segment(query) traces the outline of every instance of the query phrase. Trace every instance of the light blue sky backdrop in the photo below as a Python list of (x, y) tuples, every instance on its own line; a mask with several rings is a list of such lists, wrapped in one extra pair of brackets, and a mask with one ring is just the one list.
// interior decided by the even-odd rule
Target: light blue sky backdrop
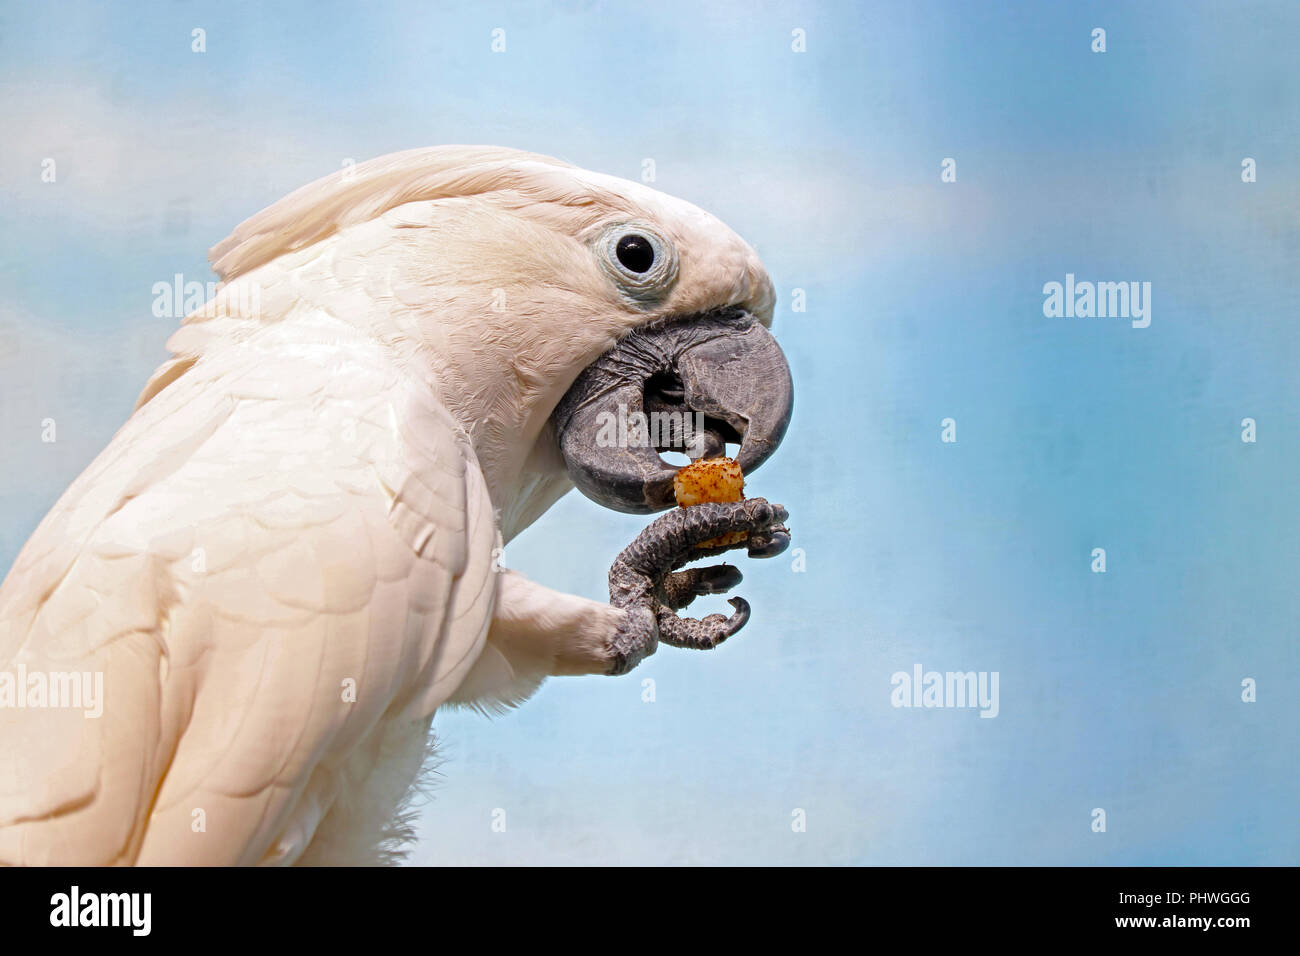
[[(753, 623), (714, 654), (664, 649), (626, 679), (556, 679), (510, 716), (439, 715), (447, 762), (412, 862), (1295, 864), (1299, 862), (1297, 476), (1300, 123), (1300, 8), (1293, 4), (927, 3), (294, 3), (33, 4), (5, 1), (0, 10), (0, 567), (5, 569), (46, 510), (125, 418), (175, 322), (151, 316), (152, 284), (176, 274), (207, 280), (206, 250), (249, 214), (344, 162), (424, 144), (478, 142), (527, 148), (632, 179), (652, 157), (659, 187), (710, 209), (758, 247), (780, 291), (775, 329), (794, 367), (798, 406), (786, 444), (749, 489), (787, 504), (806, 573), (787, 557), (744, 567)], [(571, 495), (507, 549), (506, 563), (558, 588), (603, 599), (607, 562), (644, 524)], [(1042, 285), (1066, 276), (1152, 282), (1152, 324), (1044, 317)], [(891, 674), (924, 668), (1000, 672), (1000, 715), (890, 707)], [(59, 442), (40, 443), (40, 421), (57, 419)], [(1107, 53), (1090, 52), (1092, 28), (1107, 29)], [(1107, 573), (1090, 572), (1092, 548), (1107, 549)], [(40, 182), (43, 158), (57, 158), (57, 183)], [(1257, 419), (1258, 442), (1240, 441), (1242, 418)], [(957, 160), (957, 183), (939, 182), (944, 157)], [(1258, 182), (1241, 182), (1242, 157), (1257, 160)], [(1240, 701), (1245, 677), (1258, 680), (1258, 703)], [(939, 441), (943, 418), (956, 419), (958, 442)], [(191, 53), (192, 28), (206, 29), (207, 53)], [(1090, 830), (1094, 807), (1108, 811), (1107, 833)], [(490, 52), (495, 27), (506, 29), (507, 52)], [(791, 51), (793, 29), (806, 30), (807, 53)], [(506, 833), (490, 830), (494, 808), (507, 811)], [(791, 312), (793, 290), (806, 290), (807, 312)], [(794, 809), (806, 811), (807, 832), (792, 831)]]

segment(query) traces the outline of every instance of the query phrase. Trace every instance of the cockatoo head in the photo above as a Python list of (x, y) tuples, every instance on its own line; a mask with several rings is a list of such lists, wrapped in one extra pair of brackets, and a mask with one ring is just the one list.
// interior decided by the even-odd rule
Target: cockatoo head
[[(718, 454), (726, 441), (740, 444), (739, 462), (747, 473), (773, 452), (789, 420), (793, 393), (788, 366), (769, 331), (774, 299), (772, 283), (753, 249), (720, 221), (695, 206), (637, 183), (583, 170), (547, 157), (496, 147), (443, 147), (398, 153), (347, 168), (299, 190), (243, 223), (212, 251), (213, 266), (226, 282), (258, 282), (264, 320), (287, 321), (320, 309), (389, 345), (405, 369), (428, 383), (470, 436), (508, 537), (528, 524), (573, 484), (606, 507), (646, 513), (671, 506), (674, 468), (658, 452), (690, 442), (695, 453)], [(704, 434), (675, 432), (648, 445), (637, 413), (681, 413), (671, 421), (704, 421)]]

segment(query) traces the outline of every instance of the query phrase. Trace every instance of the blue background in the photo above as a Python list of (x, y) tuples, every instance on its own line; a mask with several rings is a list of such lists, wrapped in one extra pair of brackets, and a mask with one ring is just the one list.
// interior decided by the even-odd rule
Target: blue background
[[(658, 187), (708, 208), (757, 246), (779, 289), (775, 329), (794, 367), (798, 406), (784, 449), (750, 481), (749, 491), (786, 503), (806, 571), (794, 571), (795, 554), (744, 567), (754, 621), (710, 655), (664, 649), (626, 678), (553, 679), (523, 708), (495, 720), (459, 711), (436, 718), (445, 760), (436, 796), (424, 809), (412, 862), (1279, 864), (1300, 863), (1296, 618), (1299, 302), (1300, 8), (1293, 4), (838, 3), (302, 4), (2, 4), (0, 8), (0, 568), (6, 568), (46, 510), (121, 424), (176, 321), (151, 316), (154, 282), (210, 278), (205, 251), (247, 215), (345, 162), (425, 144), (475, 142), (521, 147), (636, 180), (651, 157)], [(644, 524), (570, 495), (508, 548), (504, 562), (555, 588), (604, 599), (607, 562)], [(890, 674), (924, 668), (1000, 672), (1000, 714), (892, 708)], [(1065, 277), (1152, 283), (1152, 323), (1044, 317), (1042, 285)], [(1107, 30), (1107, 53), (1091, 53), (1093, 27)], [(1258, 182), (1241, 182), (1242, 158), (1257, 160)], [(58, 422), (58, 442), (40, 442), (42, 419)], [(57, 183), (40, 181), (43, 158), (57, 159)], [(957, 183), (939, 181), (943, 158), (956, 159)], [(1090, 571), (1094, 547), (1107, 549), (1107, 573)], [(206, 29), (207, 53), (191, 52), (192, 28)], [(1241, 442), (1244, 417), (1257, 420), (1258, 442)], [(1258, 681), (1258, 702), (1240, 700), (1244, 678)], [(1092, 832), (1092, 808), (1107, 810), (1107, 832)], [(957, 421), (957, 443), (939, 441), (946, 417)], [(806, 30), (807, 52), (791, 51), (793, 29)], [(496, 27), (506, 30), (506, 53), (489, 48)]]

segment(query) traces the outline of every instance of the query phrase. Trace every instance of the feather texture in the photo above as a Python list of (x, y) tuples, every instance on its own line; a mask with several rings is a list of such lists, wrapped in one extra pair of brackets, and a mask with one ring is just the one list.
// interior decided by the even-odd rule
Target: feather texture
[[(172, 356), (145, 385), (133, 415), (39, 525), (0, 588), (0, 672), (102, 674), (102, 715), (55, 707), (0, 707), (0, 862), (35, 864), (380, 863), (401, 852), (413, 783), (427, 764), (431, 715), (446, 702), (495, 710), (521, 701), (549, 674), (605, 672), (608, 640), (625, 612), (497, 572), (493, 552), (570, 488), (548, 427), (548, 415), (577, 374), (629, 330), (662, 317), (739, 304), (770, 323), (773, 287), (752, 249), (712, 216), (653, 190), (531, 154), (484, 147), (447, 147), (386, 156), (304, 187), (245, 222), (211, 252), (223, 285), (168, 341)], [(674, 286), (653, 304), (624, 294), (599, 258), (598, 233), (623, 221), (652, 222), (681, 258)]]
[(353, 336), (330, 346), (302, 346), (269, 325), (261, 335), (206, 356), (140, 410), (43, 522), (0, 590), (2, 658), (35, 671), (102, 671), (105, 700), (98, 720), (70, 710), (0, 708), (0, 858), (12, 863), (289, 863), (303, 851), (361, 751), (382, 749), (388, 723), (419, 737), (403, 751), (402, 796), (415, 774), (430, 716), (471, 667), (484, 641), (492, 608), (492, 509), (466, 438), (428, 392), (395, 371), (377, 348)]

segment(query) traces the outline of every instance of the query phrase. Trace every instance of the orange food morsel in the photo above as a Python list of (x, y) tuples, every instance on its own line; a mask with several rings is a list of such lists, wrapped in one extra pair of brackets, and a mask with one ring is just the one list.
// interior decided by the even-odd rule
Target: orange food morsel
[[(712, 458), (698, 460), (680, 469), (674, 477), (674, 491), (677, 503), (681, 508), (709, 502), (734, 502), (743, 500), (744, 478), (739, 464), (731, 458)], [(727, 546), (744, 541), (747, 537), (747, 532), (732, 532), (698, 543), (697, 548), (709, 548)]]

